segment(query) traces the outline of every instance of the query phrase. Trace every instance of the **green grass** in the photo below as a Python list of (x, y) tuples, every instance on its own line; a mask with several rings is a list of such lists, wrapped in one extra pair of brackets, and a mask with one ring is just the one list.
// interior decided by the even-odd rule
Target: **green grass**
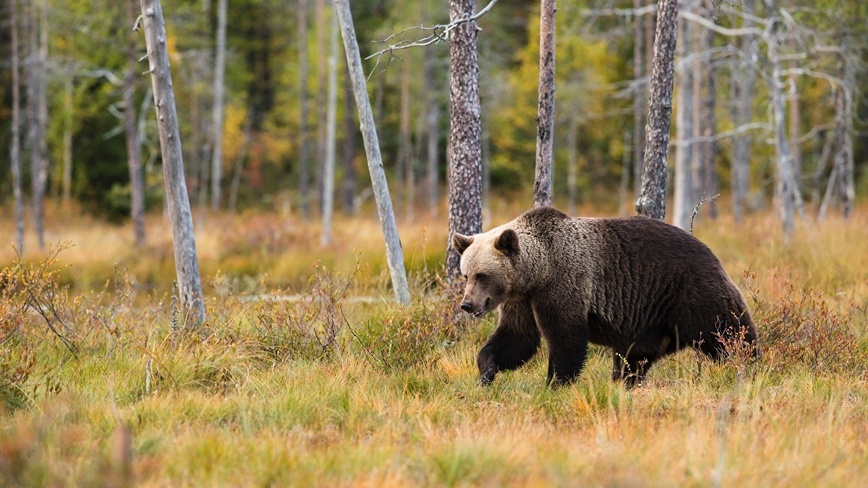
[[(56, 215), (54, 239), (74, 245), (49, 256), (30, 250), (18, 262), (12, 253), (0, 254), (0, 477), (0, 486), (292, 486), (541, 486), (858, 486), (868, 475), (868, 357), (868, 224), (862, 211), (850, 223), (830, 218), (820, 226), (802, 223), (790, 245), (781, 244), (773, 217), (761, 214), (736, 227), (730, 220), (697, 222), (697, 234), (713, 248), (747, 296), (760, 331), (764, 356), (756, 361), (737, 359), (718, 365), (686, 350), (654, 366), (644, 387), (628, 390), (609, 380), (610, 353), (593, 346), (584, 372), (574, 385), (552, 391), (545, 387), (545, 350), (521, 370), (501, 374), (489, 389), (476, 386), (475, 353), (496, 325), (492, 316), (473, 321), (455, 312), (455, 298), (437, 284), (445, 230), (429, 219), (401, 229), (413, 285), (414, 303), (403, 309), (392, 302), (376, 218), (342, 222), (333, 248), (320, 249), (316, 227), (294, 222), (292, 231), (281, 230), (287, 222), (263, 215), (247, 220), (215, 215), (198, 235), (209, 320), (199, 331), (172, 333), (173, 323), (183, 324), (171, 296), (171, 249), (159, 216), (150, 216), (148, 249), (130, 251), (128, 230)], [(293, 301), (248, 301), (250, 293), (301, 294)], [(349, 299), (360, 295), (376, 297), (372, 304)]]

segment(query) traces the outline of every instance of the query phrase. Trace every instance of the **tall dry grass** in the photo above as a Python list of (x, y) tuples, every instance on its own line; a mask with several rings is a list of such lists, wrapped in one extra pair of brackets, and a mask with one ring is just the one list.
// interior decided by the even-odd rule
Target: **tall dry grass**
[[(172, 296), (172, 252), (164, 218), (148, 216), (149, 244), (142, 250), (132, 249), (131, 231), (54, 209), (48, 215), (49, 241), (72, 245), (48, 254), (29, 249), (19, 261), (8, 247), (0, 252), (0, 486), (263, 486), (551, 485), (632, 486), (859, 486), (868, 474), (868, 286), (868, 222), (863, 208), (848, 222), (833, 216), (821, 224), (801, 222), (791, 242), (784, 245), (773, 215), (755, 215), (737, 226), (726, 218), (697, 220), (695, 233), (712, 247), (746, 295), (760, 329), (763, 353), (760, 360), (738, 358), (720, 365), (686, 351), (655, 365), (645, 386), (629, 391), (609, 380), (610, 354), (595, 346), (576, 385), (552, 391), (545, 387), (545, 350), (521, 370), (501, 375), (490, 389), (476, 386), (475, 353), (495, 325), (493, 317), (472, 321), (456, 313), (453, 297), (438, 284), (446, 230), (442, 220), (424, 217), (399, 223), (415, 299), (410, 307), (392, 304), (377, 220), (373, 215), (337, 221), (335, 245), (321, 249), (317, 225), (279, 214), (207, 215), (196, 233), (210, 319), (199, 331), (172, 331), (184, 321)], [(501, 202), (490, 224), (510, 220), (520, 210)], [(0, 235), (12, 235), (8, 219), (2, 219)]]

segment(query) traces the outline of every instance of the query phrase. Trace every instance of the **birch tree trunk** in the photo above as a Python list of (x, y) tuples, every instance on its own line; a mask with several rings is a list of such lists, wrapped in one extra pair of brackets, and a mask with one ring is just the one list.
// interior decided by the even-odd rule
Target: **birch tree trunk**
[[(127, 59), (127, 71), (124, 81), (124, 92), (123, 97), (125, 136), (131, 193), (131, 216), (134, 233), (134, 244), (138, 247), (144, 244), (146, 236), (144, 218), (145, 209), (144, 186), (140, 146), (138, 137), (136, 109), (134, 100), (135, 88), (135, 81), (140, 72), (136, 51), (136, 38), (132, 30), (128, 34)], [(137, 0), (126, 0), (125, 11), (127, 25), (131, 26), (135, 24), (139, 9)]]
[(536, 163), (534, 187), (534, 206), (544, 206), (551, 205), (553, 186), (552, 178), (553, 162), (554, 103), (555, 89), (555, 30), (556, 0), (541, 0), (540, 32), (540, 67), (538, 97), (538, 128), (536, 154)]
[(677, 9), (677, 0), (658, 0), (657, 23), (649, 93), (649, 110), (644, 157), (644, 169), (640, 194), (636, 202), (636, 209), (638, 214), (661, 220), (665, 217), (666, 187), (666, 166), (667, 162), (674, 73), (674, 54), (676, 45)]
[(345, 134), (343, 148), (344, 146), (344, 166), (342, 186), (342, 204), (344, 211), (348, 215), (354, 215), (357, 211), (355, 202), (356, 186), (356, 170), (355, 166), (356, 152), (356, 126), (354, 114), (355, 110), (353, 98), (352, 81), (349, 76), (348, 68), (344, 78), (344, 88), (345, 92), (344, 103), (344, 114)]
[(37, 235), (39, 250), (45, 249), (44, 225), (44, 202), (47, 188), (48, 166), (47, 130), (48, 124), (47, 95), (47, 20), (45, 0), (37, 0), (31, 4), (31, 28), (30, 33), (31, 51), (28, 81), (28, 105), (31, 110), (30, 141), (31, 157), (31, 180), (34, 229)]
[(403, 259), (403, 254), (381, 156), (378, 138), (369, 99), (357, 41), (348, 0), (334, 0), (334, 6), (339, 20), (357, 108), (359, 113), (360, 123), (377, 207), (386, 245), (387, 259), (396, 299), (400, 304), (410, 304), (410, 294)]
[(164, 182), (166, 189), (169, 218), (172, 226), (174, 254), (179, 293), (185, 317), (192, 319), (193, 324), (198, 325), (205, 321), (206, 316), (189, 201), (186, 186), (175, 102), (166, 43), (166, 34), (160, 0), (141, 0), (141, 7), (157, 120), (161, 148)]
[[(460, 275), (460, 256), (452, 245), (452, 236), (457, 232), (468, 236), (482, 231), (482, 165), (481, 142), (481, 114), (479, 92), (479, 68), (477, 46), (477, 25), (475, 21), (462, 23), (450, 32), (450, 116), (448, 186), (449, 225), (446, 268), (447, 279), (453, 284)], [(450, 22), (467, 18), (474, 14), (475, 0), (450, 0)]]
[[(733, 95), (734, 99), (733, 118), (736, 127), (742, 126), (750, 122), (753, 116), (753, 97), (755, 89), (757, 49), (756, 44), (756, 36), (748, 35), (742, 37), (741, 48), (745, 61), (733, 75)], [(736, 222), (740, 221), (744, 213), (750, 179), (750, 168), (751, 138), (749, 134), (740, 134), (733, 137), (731, 177), (733, 213)], [(745, 14), (744, 27), (749, 28), (754, 24), (751, 18), (755, 9), (755, 0), (743, 0), (743, 10)]]
[[(694, 196), (692, 176), (693, 172), (693, 149), (692, 145), (694, 136), (694, 91), (693, 80), (696, 63), (687, 64), (691, 53), (692, 23), (682, 18), (680, 24), (682, 41), (677, 49), (680, 60), (680, 69), (676, 76), (677, 80), (676, 129), (678, 143), (675, 156), (674, 189), (674, 206), (672, 214), (672, 224), (684, 230), (689, 230), (692, 211), (694, 203)], [(690, 12), (694, 5), (693, 1), (689, 1), (682, 4), (685, 11)]]
[(767, 32), (767, 42), (768, 56), (772, 71), (771, 79), (773, 119), (775, 138), (777, 168), (776, 173), (776, 202), (781, 218), (784, 237), (787, 241), (791, 238), (794, 226), (794, 208), (798, 208), (803, 213), (800, 193), (795, 181), (792, 169), (792, 161), (787, 136), (785, 114), (785, 104), (779, 54), (780, 37), (779, 30), (782, 22), (777, 13), (773, 0), (764, 0), (767, 11), (770, 17)]
[(332, 235), (332, 220), (334, 205), (334, 192), (336, 145), (336, 135), (337, 79), (338, 21), (336, 16), (332, 16), (331, 23), (332, 27), (329, 44), (330, 44), (328, 62), (328, 83), (326, 133), (326, 155), (324, 163), (323, 184), (322, 232), (321, 241), (322, 245), (328, 245), (331, 241)]
[(217, 9), (217, 30), (214, 75), (213, 96), (214, 96), (213, 105), (212, 143), (211, 182), (212, 210), (220, 210), (222, 196), (221, 187), (223, 168), (223, 161), (222, 146), (223, 146), (225, 86), (224, 80), (225, 70), (227, 18), (227, 0), (218, 0)]
[(24, 207), (22, 191), (21, 170), (21, 155), (20, 146), (21, 136), (20, 132), (21, 124), (20, 110), (21, 106), (20, 97), (20, 66), (17, 0), (10, 0), (10, 32), (12, 99), (10, 158), (12, 177), (16, 234), (16, 249), (20, 256), (24, 254)]

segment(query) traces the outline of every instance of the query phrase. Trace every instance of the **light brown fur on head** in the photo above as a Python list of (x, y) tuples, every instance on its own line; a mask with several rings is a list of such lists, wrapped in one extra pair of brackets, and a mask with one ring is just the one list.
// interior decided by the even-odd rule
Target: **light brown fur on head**
[(515, 268), (513, 262), (520, 252), (518, 236), (514, 230), (501, 227), (485, 233), (472, 236), (466, 236), (456, 233), (453, 237), (453, 246), (461, 254), (460, 269), (466, 280), (465, 293), (461, 305), (462, 309), (478, 317), (495, 308), (511, 295), (515, 281)]

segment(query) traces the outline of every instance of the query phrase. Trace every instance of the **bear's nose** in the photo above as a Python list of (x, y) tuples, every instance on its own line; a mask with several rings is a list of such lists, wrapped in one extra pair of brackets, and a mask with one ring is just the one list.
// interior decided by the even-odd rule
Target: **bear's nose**
[(468, 301), (465, 301), (461, 303), (460, 308), (466, 312), (470, 313), (473, 309), (473, 307), (472, 303)]

